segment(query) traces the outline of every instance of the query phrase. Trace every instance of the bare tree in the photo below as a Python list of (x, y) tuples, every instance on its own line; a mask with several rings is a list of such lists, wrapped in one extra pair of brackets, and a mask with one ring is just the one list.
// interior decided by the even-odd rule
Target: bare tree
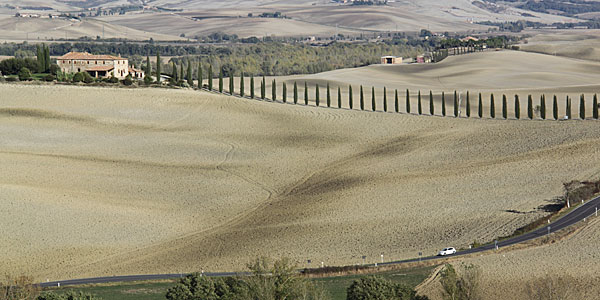
[(549, 275), (532, 280), (526, 286), (526, 292), (528, 296), (528, 299), (535, 300), (564, 300), (575, 299), (572, 282), (576, 281), (570, 276)]

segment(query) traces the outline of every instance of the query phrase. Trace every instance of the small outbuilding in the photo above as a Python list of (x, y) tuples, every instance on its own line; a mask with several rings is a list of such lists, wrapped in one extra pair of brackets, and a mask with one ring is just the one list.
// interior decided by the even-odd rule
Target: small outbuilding
[(381, 57), (381, 64), (402, 64), (403, 60), (403, 58), (402, 57), (390, 56), (385, 56)]

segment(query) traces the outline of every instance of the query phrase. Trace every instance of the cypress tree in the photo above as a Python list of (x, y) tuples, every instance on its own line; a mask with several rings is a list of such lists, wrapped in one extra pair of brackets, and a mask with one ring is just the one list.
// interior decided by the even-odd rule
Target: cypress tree
[(297, 82), (294, 82), (293, 93), (293, 100), (294, 104), (297, 104), (298, 100), (298, 91)]
[(234, 93), (234, 79), (233, 72), (230, 72), (229, 81), (229, 92), (232, 96)]
[(490, 110), (490, 116), (491, 118), (495, 118), (495, 102), (493, 92), (490, 97), (490, 103), (491, 101)]
[(177, 75), (178, 77), (177, 67), (173, 61), (172, 63), (172, 69), (171, 80), (171, 84), (176, 84), (178, 80)]
[(569, 121), (570, 120), (572, 119), (571, 103), (571, 100), (568, 95), (566, 98), (566, 115)]
[(282, 85), (282, 99), (285, 104), (287, 101), (287, 87), (286, 82), (283, 82)]
[(519, 96), (517, 95), (515, 95), (515, 117), (517, 120), (520, 119), (520, 103)]
[(192, 87), (194, 86), (193, 82), (192, 71), (192, 66), (189, 60), (188, 61), (187, 78), (187, 82), (190, 87)]
[(399, 90), (395, 89), (395, 112), (398, 113), (399, 111), (399, 98), (398, 91)]
[(432, 115), (432, 117), (435, 113), (434, 109), (435, 110), (434, 106), (433, 97), (432, 91), (430, 89), (429, 98), (429, 105), (430, 115)]
[(265, 100), (265, 99), (267, 96), (267, 80), (265, 77), (265, 75), (263, 75), (263, 79), (260, 83), (260, 99)]
[(145, 73), (146, 71), (147, 76), (151, 76), (151, 65), (149, 57), (149, 55), (147, 55), (146, 64), (146, 68)]
[(388, 108), (387, 107), (387, 90), (385, 86), (383, 89), (383, 106), (384, 112), (387, 112)]
[(342, 99), (341, 92), (341, 88), (339, 85), (338, 87), (337, 100), (338, 108), (339, 108), (343, 107), (341, 105), (341, 97)]
[(478, 115), (480, 119), (483, 117), (483, 110), (482, 99), (482, 95), (483, 94), (479, 93), (478, 102)]
[(213, 72), (212, 65), (209, 65), (208, 78), (208, 87), (211, 92), (213, 89)]
[(410, 100), (410, 96), (408, 88), (406, 91), (406, 112), (409, 113), (411, 112)]
[(328, 81), (327, 86), (326, 96), (327, 98), (327, 107), (331, 107), (331, 102), (330, 85)]
[(376, 104), (375, 91), (374, 87), (372, 87), (372, 111), (376, 111)]
[(254, 75), (251, 75), (250, 82), (250, 98), (253, 99), (255, 98), (255, 84)]
[(559, 117), (558, 106), (557, 96), (555, 94), (553, 97), (553, 114), (554, 120), (558, 120)]
[(502, 110), (503, 110), (502, 112), (504, 120), (505, 118), (506, 120), (508, 116), (507, 113), (507, 100), (506, 95), (503, 94)]
[(156, 65), (156, 82), (159, 83), (160, 83), (161, 79), (161, 63), (160, 52), (160, 48), (157, 48), (157, 53), (156, 57), (157, 61)]
[(41, 48), (40, 45), (36, 45), (37, 55), (37, 60), (38, 70), (36, 70), (40, 73), (43, 73), (43, 70), (45, 66), (44, 59), (45, 58), (44, 56)]
[(245, 73), (241, 72), (240, 83), (240, 96), (243, 97), (244, 97), (245, 93), (245, 89), (244, 74)]
[(320, 103), (320, 99), (319, 86), (320, 85), (316, 84), (315, 97), (316, 106), (319, 107)]
[(219, 76), (219, 93), (223, 93), (223, 71), (224, 70), (220, 69)]
[(599, 116), (598, 105), (598, 101), (597, 94), (594, 94), (593, 103), (593, 108), (592, 110), (593, 114), (593, 118), (597, 120), (598, 120)]
[(581, 120), (585, 120), (586, 116), (585, 107), (585, 98), (584, 94), (581, 94), (580, 99), (580, 106), (579, 110), (580, 114), (580, 118)]
[(419, 89), (418, 94), (418, 114), (421, 115), (422, 115), (422, 104), (421, 93)]
[(445, 96), (445, 92), (442, 92), (442, 116), (446, 117), (446, 111)]
[(277, 99), (277, 94), (276, 90), (277, 84), (276, 86), (276, 81), (277, 80), (273, 79), (272, 84), (272, 101), (276, 101)]
[(182, 82), (185, 80), (184, 75), (184, 64), (182, 61), (180, 68), (179, 66), (180, 72), (177, 83)]
[(49, 48), (47, 45), (43, 44), (42, 43), (44, 50), (44, 58), (45, 68), (44, 72), (46, 73), (50, 72), (51, 61), (50, 56)]
[(540, 102), (540, 111), (541, 119), (544, 120), (546, 119), (546, 106), (545, 95), (541, 95)]
[(307, 83), (305, 80), (304, 93), (304, 99), (305, 105), (308, 105), (308, 88)]
[(459, 110), (458, 103), (458, 97), (456, 89), (454, 92), (454, 108), (453, 106), (454, 113), (454, 117), (458, 117)]
[(263, 77), (261, 81), (261, 88), (260, 86), (261, 94), (261, 99), (264, 100), (265, 100), (266, 96), (266, 80), (263, 74)]
[(360, 89), (360, 110), (364, 110), (364, 98), (363, 87), (361, 84)]
[(200, 61), (199, 60), (198, 67), (198, 72), (197, 76), (198, 82), (198, 88), (201, 89), (202, 89), (203, 75), (202, 65)]
[(349, 85), (349, 108), (352, 109), (353, 109), (353, 94), (352, 87), (353, 86)]
[(533, 119), (533, 107), (532, 96), (530, 95), (528, 95), (528, 117), (529, 119)]
[(466, 116), (469, 118), (471, 114), (471, 108), (470, 99), (470, 95), (469, 91), (467, 91), (466, 96)]

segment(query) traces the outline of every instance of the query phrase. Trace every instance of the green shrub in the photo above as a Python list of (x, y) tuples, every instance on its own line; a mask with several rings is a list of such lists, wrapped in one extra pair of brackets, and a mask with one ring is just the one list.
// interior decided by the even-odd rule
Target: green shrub
[(149, 85), (150, 85), (154, 82), (151, 76), (150, 75), (146, 75), (143, 80), (144, 80), (144, 84)]
[(45, 76), (44, 79), (45, 81), (49, 82), (54, 81), (55, 77), (54, 75), (50, 74), (49, 74)]
[(9, 82), (14, 82), (19, 81), (19, 78), (18, 77), (10, 76), (8, 77), (6, 77), (6, 81)]
[(108, 82), (111, 83), (117, 83), (119, 82), (118, 78), (117, 78), (113, 76), (112, 75), (109, 79), (108, 77)]
[(73, 291), (69, 291), (64, 294), (57, 294), (53, 292), (51, 292), (45, 293), (37, 297), (36, 300), (101, 300), (101, 298), (91, 294), (81, 292), (81, 291), (77, 292)]
[(27, 80), (31, 80), (32, 78), (32, 74), (30, 70), (28, 68), (24, 67), (23, 68), (22, 67), (18, 73), (18, 76), (19, 80), (23, 81)]
[(347, 290), (347, 300), (424, 300), (429, 299), (425, 296), (417, 296), (415, 291), (409, 287), (400, 284), (396, 284), (377, 276), (368, 276), (354, 281), (351, 286)]
[(88, 84), (94, 82), (94, 78), (87, 72), (82, 72), (83, 78), (83, 82), (88, 83)]
[(50, 74), (55, 75), (57, 75), (60, 71), (60, 67), (56, 64), (52, 64), (50, 67)]
[(133, 81), (131, 75), (127, 75), (125, 79), (122, 80), (122, 83), (127, 86), (131, 86), (133, 83)]
[(77, 83), (78, 82), (82, 82), (84, 80), (84, 76), (83, 73), (79, 72), (75, 74), (74, 75), (72, 79), (72, 81)]

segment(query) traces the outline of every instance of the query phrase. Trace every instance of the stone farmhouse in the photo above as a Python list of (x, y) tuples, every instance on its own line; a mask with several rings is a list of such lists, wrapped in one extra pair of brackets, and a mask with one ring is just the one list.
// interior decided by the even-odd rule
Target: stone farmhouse
[(93, 78), (104, 78), (113, 76), (117, 78), (122, 79), (131, 73), (131, 77), (135, 79), (142, 79), (145, 75), (143, 71), (129, 66), (128, 59), (110, 55), (95, 55), (84, 52), (70, 52), (58, 58), (57, 59), (57, 64), (63, 73), (69, 73), (88, 72)]

